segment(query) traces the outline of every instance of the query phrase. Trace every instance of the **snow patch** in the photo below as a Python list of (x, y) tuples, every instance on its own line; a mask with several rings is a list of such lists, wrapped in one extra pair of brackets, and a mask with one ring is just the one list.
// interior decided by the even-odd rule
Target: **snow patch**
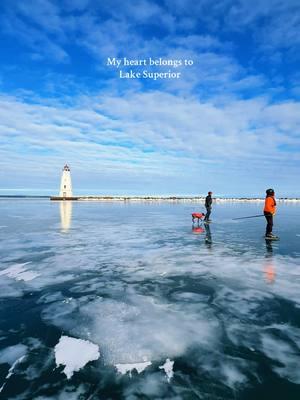
[(152, 364), (150, 361), (144, 361), (146, 362), (138, 363), (120, 364), (116, 364), (115, 367), (116, 367), (118, 372), (122, 374), (126, 374), (128, 371), (130, 378), (132, 375), (132, 371), (135, 370), (136, 370), (138, 374), (145, 370), (146, 368)]
[(161, 366), (159, 366), (159, 369), (163, 369), (165, 372), (166, 373), (168, 382), (170, 382), (170, 381), (174, 374), (173, 369), (174, 361), (172, 361), (168, 358), (167, 358), (165, 363)]
[(71, 378), (74, 372), (77, 371), (83, 367), (90, 361), (96, 360), (100, 357), (99, 346), (86, 340), (79, 339), (66, 336), (62, 336), (59, 341), (59, 342), (55, 347), (55, 357), (57, 366), (62, 365), (66, 365), (63, 371), (66, 375), (68, 379)]

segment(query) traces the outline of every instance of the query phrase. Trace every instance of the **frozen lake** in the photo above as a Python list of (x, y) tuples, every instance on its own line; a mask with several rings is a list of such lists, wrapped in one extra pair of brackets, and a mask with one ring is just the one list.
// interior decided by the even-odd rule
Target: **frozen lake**
[(246, 204), (229, 203), (214, 204), (210, 228), (192, 232), (191, 212), (204, 211), (202, 205), (161, 203), (149, 204), (73, 202), (58, 203), (44, 200), (0, 199), (0, 234), (1, 248), (0, 273), (0, 398), (25, 400), (126, 399), (273, 399), (300, 400), (300, 204), (279, 204), (274, 230), (282, 240), (267, 244), (263, 238), (265, 227), (264, 217), (233, 222), (232, 218), (262, 213), (262, 203)]

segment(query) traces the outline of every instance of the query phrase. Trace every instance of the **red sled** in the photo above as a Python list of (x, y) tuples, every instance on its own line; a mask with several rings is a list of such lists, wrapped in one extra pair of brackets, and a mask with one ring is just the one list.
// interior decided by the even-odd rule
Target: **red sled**
[(192, 220), (194, 223), (195, 219), (199, 221), (198, 222), (203, 220), (205, 216), (205, 214), (203, 213), (192, 213)]

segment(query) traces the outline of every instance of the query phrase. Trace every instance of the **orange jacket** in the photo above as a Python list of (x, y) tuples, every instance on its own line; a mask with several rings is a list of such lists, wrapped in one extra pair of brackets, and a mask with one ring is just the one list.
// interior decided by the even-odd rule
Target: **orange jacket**
[(265, 203), (264, 212), (268, 213), (275, 214), (276, 210), (276, 202), (274, 197), (272, 196), (268, 196), (267, 198), (266, 196)]

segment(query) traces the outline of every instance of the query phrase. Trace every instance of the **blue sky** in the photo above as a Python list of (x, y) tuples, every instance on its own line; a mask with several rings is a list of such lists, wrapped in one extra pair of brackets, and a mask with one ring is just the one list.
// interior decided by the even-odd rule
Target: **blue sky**
[[(263, 195), (266, 187), (274, 187), (279, 196), (300, 196), (299, 180), (300, 142), (300, 6), (299, 0), (261, 0), (254, 6), (252, 1), (168, 0), (36, 0), (18, 1), (2, 0), (0, 7), (0, 156), (0, 193), (57, 194), (61, 170), (66, 161), (71, 168), (75, 194), (203, 194), (211, 189), (216, 195), (231, 196)], [(108, 57), (137, 59), (160, 58), (173, 60), (193, 59), (192, 67), (170, 68), (181, 73), (181, 79), (158, 80), (144, 79), (120, 79), (116, 68), (106, 66)], [(167, 70), (162, 67), (139, 67), (155, 73)]]

